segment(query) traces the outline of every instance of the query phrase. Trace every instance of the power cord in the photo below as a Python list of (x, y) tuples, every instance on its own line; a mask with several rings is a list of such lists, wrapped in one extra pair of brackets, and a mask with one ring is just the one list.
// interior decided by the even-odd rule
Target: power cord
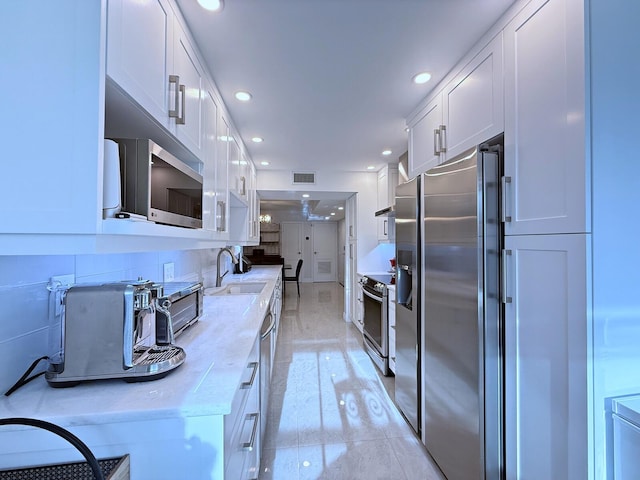
[(28, 378), (29, 374), (33, 371), (39, 362), (43, 360), (47, 360), (50, 358), (47, 356), (43, 356), (33, 362), (31, 365), (23, 375), (4, 395), (7, 396), (11, 395), (15, 391), (19, 388), (28, 383), (39, 376), (46, 372), (43, 371)]

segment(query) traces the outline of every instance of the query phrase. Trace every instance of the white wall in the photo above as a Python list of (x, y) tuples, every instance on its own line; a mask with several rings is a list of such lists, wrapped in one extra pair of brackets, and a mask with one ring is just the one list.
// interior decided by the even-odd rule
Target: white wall
[(640, 157), (638, 151), (640, 96), (637, 85), (640, 74), (640, 64), (630, 52), (640, 44), (640, 34), (637, 23), (640, 18), (640, 2), (625, 0), (590, 0), (590, 24), (591, 96), (591, 145), (593, 213), (593, 393), (594, 429), (595, 461), (595, 479), (613, 478), (611, 470), (611, 422), (609, 410), (610, 398), (632, 394), (640, 394)]
[[(189, 281), (202, 280), (206, 286), (213, 286), (215, 281), (217, 250), (201, 250), (101, 255), (19, 256), (0, 256), (0, 366), (0, 395), (12, 386), (36, 358), (49, 354), (48, 283), (52, 275), (75, 274), (77, 283), (130, 280), (140, 277), (155, 281), (163, 281), (163, 263), (173, 262), (175, 269), (175, 281)], [(223, 255), (225, 266), (221, 269), (231, 268), (229, 256)], [(39, 371), (46, 367), (45, 361)]]

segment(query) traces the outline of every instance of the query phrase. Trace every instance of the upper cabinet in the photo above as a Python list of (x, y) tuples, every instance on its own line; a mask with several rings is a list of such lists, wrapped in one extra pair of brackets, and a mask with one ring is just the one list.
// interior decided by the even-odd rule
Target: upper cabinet
[(501, 32), (493, 38), (490, 43), (467, 63), (458, 74), (454, 77), (409, 119), (409, 176), (412, 178), (474, 146), (504, 132), (503, 55), (503, 41)]
[(124, 0), (110, 0), (108, 4), (107, 43), (107, 75), (161, 125), (166, 128), (187, 148), (198, 158), (203, 154), (202, 131), (203, 69), (186, 32), (181, 25), (167, 0), (154, 0), (147, 2), (135, 2)]
[(505, 231), (507, 235), (526, 234), (581, 233), (590, 231), (589, 188), (585, 147), (585, 109), (584, 16), (582, 3), (563, 0), (534, 0), (527, 5), (505, 29), (505, 196), (506, 218)]
[(174, 14), (168, 0), (153, 0), (146, 2), (134, 2), (126, 0), (109, 0), (107, 8), (107, 74), (165, 128), (170, 128), (169, 104), (170, 90), (169, 76), (173, 74), (174, 26)]
[[(395, 201), (395, 193), (398, 182), (399, 172), (397, 164), (388, 164), (378, 172), (377, 189), (377, 209), (380, 210), (394, 205)], [(389, 216), (377, 217), (378, 225), (378, 240), (382, 242), (395, 240), (395, 225), (393, 217)]]
[[(15, 42), (11, 55), (2, 57), (12, 77), (0, 81), (8, 92), (17, 84), (31, 95), (6, 97), (2, 111), (13, 120), (1, 131), (6, 157), (12, 159), (5, 167), (3, 187), (0, 191), (0, 250), (8, 255), (109, 253), (218, 247), (234, 242), (231, 230), (229, 191), (236, 183), (229, 180), (229, 138), (236, 137), (237, 161), (244, 146), (234, 128), (214, 83), (201, 62), (173, 0), (110, 0), (101, 2), (74, 1), (74, 15), (53, 4), (34, 9), (26, 3), (0, 2), (0, 16), (13, 19), (6, 32)], [(186, 228), (130, 219), (102, 218), (104, 137), (149, 138), (203, 176), (203, 228)], [(68, 88), (53, 90), (42, 87), (42, 79), (33, 75), (33, 64)], [(244, 240), (258, 238), (256, 220), (239, 238)], [(246, 152), (243, 159), (248, 176), (256, 173)], [(257, 209), (254, 205), (250, 219), (257, 219)], [(55, 38), (51, 43), (40, 39)]]

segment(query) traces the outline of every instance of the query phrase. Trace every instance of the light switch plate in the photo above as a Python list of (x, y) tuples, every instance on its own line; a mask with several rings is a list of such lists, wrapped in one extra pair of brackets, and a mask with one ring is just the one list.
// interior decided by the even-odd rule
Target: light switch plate
[(170, 262), (168, 263), (163, 264), (163, 281), (165, 282), (169, 282), (174, 281), (175, 276), (174, 273), (174, 262)]

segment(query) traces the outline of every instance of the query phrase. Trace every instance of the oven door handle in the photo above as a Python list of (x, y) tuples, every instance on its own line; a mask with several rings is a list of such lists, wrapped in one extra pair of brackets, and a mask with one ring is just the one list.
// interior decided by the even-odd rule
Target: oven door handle
[(362, 292), (370, 298), (380, 303), (382, 303), (383, 299), (382, 297), (373, 295), (368, 292), (364, 287)]

